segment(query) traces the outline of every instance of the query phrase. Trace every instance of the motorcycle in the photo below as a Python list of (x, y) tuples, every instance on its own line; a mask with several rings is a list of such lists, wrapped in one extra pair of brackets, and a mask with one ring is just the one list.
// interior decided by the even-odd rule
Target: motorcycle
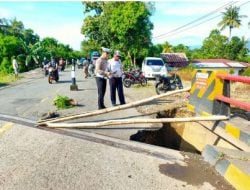
[(49, 73), (49, 69), (48, 64), (47, 64), (43, 66), (44, 76), (46, 77)]
[(159, 76), (156, 80), (155, 86), (156, 92), (158, 95), (164, 93), (168, 92), (166, 91), (171, 91), (176, 90), (177, 86), (179, 90), (180, 89), (183, 89), (183, 87), (181, 79), (177, 74), (173, 74), (170, 76)]
[(59, 79), (58, 72), (58, 70), (56, 68), (50, 67), (49, 69), (49, 73), (48, 80), (49, 84), (52, 84), (52, 82), (54, 79), (57, 83)]
[(89, 63), (88, 69), (88, 73), (90, 77), (94, 77), (95, 75), (94, 69), (95, 71), (95, 66), (92, 62), (90, 65)]
[(123, 77), (123, 83), (124, 87), (129, 88), (132, 86), (130, 85), (137, 84), (142, 84), (140, 85), (145, 86), (147, 84), (147, 80), (141, 71), (137, 70), (132, 71), (123, 73), (122, 79)]

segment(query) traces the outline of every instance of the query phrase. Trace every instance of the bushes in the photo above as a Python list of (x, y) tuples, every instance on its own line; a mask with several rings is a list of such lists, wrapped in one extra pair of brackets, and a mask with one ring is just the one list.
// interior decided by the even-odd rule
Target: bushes
[(249, 67), (246, 69), (245, 70), (242, 74), (244, 76), (250, 76), (250, 67)]
[(6, 57), (4, 57), (1, 63), (0, 68), (0, 73), (5, 74), (7, 74), (13, 72), (12, 65), (11, 66), (11, 61)]
[(180, 70), (177, 71), (177, 73), (180, 77), (181, 79), (187, 81), (191, 81), (192, 79), (192, 75), (191, 75), (195, 68), (192, 64), (189, 64), (189, 65), (185, 67), (180, 69)]

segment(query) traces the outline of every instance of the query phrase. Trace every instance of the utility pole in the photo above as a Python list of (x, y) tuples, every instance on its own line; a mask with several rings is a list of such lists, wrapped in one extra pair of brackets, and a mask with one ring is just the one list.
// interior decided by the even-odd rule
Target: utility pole
[(73, 91), (77, 91), (78, 89), (78, 87), (76, 83), (75, 74), (75, 61), (73, 58), (72, 60), (71, 75), (72, 80), (72, 84), (70, 86), (70, 90)]

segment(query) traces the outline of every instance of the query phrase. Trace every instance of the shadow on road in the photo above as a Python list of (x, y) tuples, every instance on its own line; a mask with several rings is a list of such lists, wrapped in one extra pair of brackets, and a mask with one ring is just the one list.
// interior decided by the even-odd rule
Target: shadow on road
[(5, 83), (0, 83), (0, 88), (6, 86), (8, 85)]
[(73, 81), (69, 80), (61, 80), (60, 82), (60, 80), (56, 83), (71, 83)]

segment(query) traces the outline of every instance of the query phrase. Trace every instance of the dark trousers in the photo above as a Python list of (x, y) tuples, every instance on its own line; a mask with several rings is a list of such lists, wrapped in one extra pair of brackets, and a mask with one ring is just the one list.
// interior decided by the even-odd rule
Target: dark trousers
[(105, 108), (104, 102), (104, 98), (106, 90), (106, 79), (98, 77), (96, 77), (96, 80), (98, 92), (98, 108), (101, 109)]
[(117, 78), (113, 77), (109, 79), (110, 88), (111, 100), (112, 104), (115, 105), (116, 103), (116, 90), (117, 90), (120, 103), (121, 104), (125, 104), (125, 100), (124, 96), (123, 87), (122, 78), (120, 77)]

